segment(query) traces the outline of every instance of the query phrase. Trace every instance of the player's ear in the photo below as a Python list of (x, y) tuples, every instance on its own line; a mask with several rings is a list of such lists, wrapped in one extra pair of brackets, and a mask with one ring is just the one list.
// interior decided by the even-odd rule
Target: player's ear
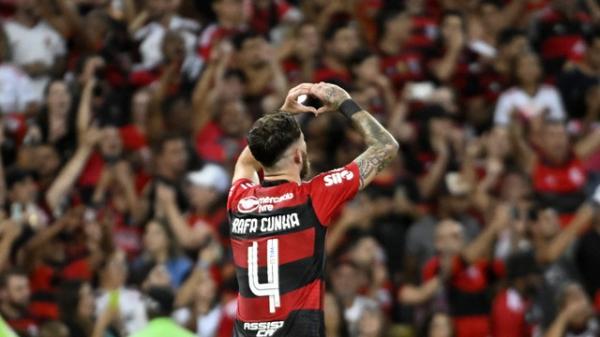
[(301, 165), (302, 163), (303, 158), (301, 149), (298, 147), (297, 147), (294, 152), (294, 163)]

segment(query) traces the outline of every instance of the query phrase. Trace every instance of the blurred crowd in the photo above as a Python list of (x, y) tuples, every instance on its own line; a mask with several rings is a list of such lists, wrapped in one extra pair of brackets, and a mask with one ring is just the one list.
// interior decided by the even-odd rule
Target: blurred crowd
[[(459, 337), (600, 336), (600, 217), (598, 213), (600, 165), (600, 2), (593, 0), (0, 0), (0, 205), (0, 332), (4, 322), (21, 337), (125, 337), (145, 329), (155, 316), (165, 316), (200, 337), (229, 337), (235, 317), (237, 282), (231, 256), (225, 204), (234, 162), (246, 144), (245, 135), (256, 118), (278, 110), (289, 88), (301, 82), (328, 82), (340, 85), (388, 128), (401, 144), (401, 156), (340, 213), (328, 233), (327, 291), (324, 302), (327, 337), (381, 337), (386, 336)], [(299, 115), (314, 173), (345, 165), (363, 150), (362, 137), (340, 113), (319, 116)]]

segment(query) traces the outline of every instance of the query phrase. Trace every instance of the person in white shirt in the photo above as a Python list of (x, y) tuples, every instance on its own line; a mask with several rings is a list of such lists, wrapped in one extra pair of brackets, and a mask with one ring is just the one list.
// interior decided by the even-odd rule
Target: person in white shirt
[(17, 67), (7, 62), (10, 58), (10, 50), (7, 37), (1, 26), (0, 28), (0, 113), (4, 114), (9, 113), (19, 113), (24, 112), (29, 105), (36, 102), (36, 99), (32, 93), (33, 89), (30, 77)]
[[(155, 67), (163, 62), (165, 57), (162, 52), (162, 48), (163, 40), (168, 31), (177, 31), (184, 41), (185, 49), (185, 63), (200, 62), (196, 52), (197, 40), (197, 35), (200, 29), (200, 25), (195, 21), (176, 15), (181, 3), (181, 0), (172, 0), (164, 3), (153, 1), (148, 1), (148, 9), (140, 14), (137, 20), (146, 16), (148, 23), (139, 29), (133, 28), (133, 36), (136, 41), (140, 41), (139, 51), (141, 56), (141, 68), (150, 69)], [(199, 73), (199, 66), (197, 70)]]
[(100, 291), (95, 303), (97, 318), (103, 313), (109, 305), (118, 305), (118, 315), (123, 325), (122, 327), (126, 336), (139, 331), (147, 325), (148, 321), (142, 294), (139, 290), (125, 287), (127, 275), (127, 266), (124, 253), (119, 250), (106, 259), (104, 266), (100, 267)]
[(542, 84), (542, 68), (538, 56), (532, 52), (528, 52), (516, 57), (513, 70), (516, 86), (507, 90), (499, 97), (494, 114), (494, 124), (500, 126), (505, 126), (509, 124), (514, 113), (519, 117), (528, 120), (546, 114), (545, 117), (555, 120), (564, 120), (567, 116), (558, 90), (553, 86)]
[(35, 0), (18, 0), (17, 5), (17, 10), (14, 18), (5, 22), (3, 26), (7, 36), (11, 53), (11, 62), (19, 66), (32, 78), (33, 94), (37, 100), (41, 100), (45, 89), (51, 76), (61, 74), (64, 67), (66, 50), (64, 38), (45, 21), (41, 19), (38, 6)]

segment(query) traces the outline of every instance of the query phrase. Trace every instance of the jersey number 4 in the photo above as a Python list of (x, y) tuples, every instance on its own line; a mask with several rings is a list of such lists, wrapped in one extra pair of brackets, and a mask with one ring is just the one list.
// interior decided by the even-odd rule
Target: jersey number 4
[(252, 246), (248, 247), (248, 273), (250, 290), (257, 296), (269, 296), (269, 312), (273, 313), (281, 306), (280, 299), (279, 274), (279, 262), (278, 239), (269, 239), (267, 242), (267, 283), (260, 283), (258, 275), (259, 268), (258, 263), (258, 244), (256, 241), (252, 243)]

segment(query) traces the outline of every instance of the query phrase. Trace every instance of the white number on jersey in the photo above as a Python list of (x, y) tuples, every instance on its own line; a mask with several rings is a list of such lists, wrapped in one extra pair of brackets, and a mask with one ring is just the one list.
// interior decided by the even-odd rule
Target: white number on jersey
[(267, 242), (267, 283), (260, 283), (258, 275), (258, 244), (256, 241), (252, 243), (252, 246), (248, 247), (248, 273), (250, 290), (257, 296), (269, 296), (269, 309), (270, 313), (274, 313), (281, 305), (280, 302), (279, 279), (279, 267), (278, 262), (279, 258), (278, 249), (278, 239), (269, 239)]

